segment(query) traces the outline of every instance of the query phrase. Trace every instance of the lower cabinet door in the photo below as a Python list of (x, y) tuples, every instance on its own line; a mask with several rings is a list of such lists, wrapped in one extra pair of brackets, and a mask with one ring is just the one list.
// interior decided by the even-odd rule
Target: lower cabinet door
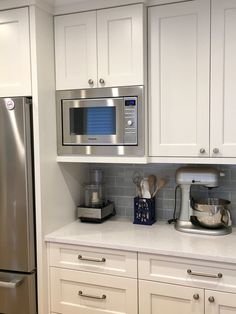
[(236, 294), (230, 293), (220, 292), (208, 290), (206, 290), (205, 293), (205, 298), (206, 302), (205, 309), (205, 314), (231, 314), (236, 313)]
[(134, 279), (121, 277), (94, 273), (57, 268), (52, 267), (50, 272), (51, 290), (51, 311), (54, 312), (64, 314), (117, 314), (137, 314), (137, 279)]
[(139, 280), (139, 301), (140, 303), (139, 314), (204, 314), (204, 289), (196, 289), (191, 287), (187, 287), (148, 281)]

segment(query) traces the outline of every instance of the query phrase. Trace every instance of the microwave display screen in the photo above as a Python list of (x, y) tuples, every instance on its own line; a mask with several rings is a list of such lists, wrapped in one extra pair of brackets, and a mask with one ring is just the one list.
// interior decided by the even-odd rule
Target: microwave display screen
[(70, 113), (69, 115), (70, 119), (70, 134), (77, 135), (112, 135), (116, 134), (116, 107), (87, 107), (71, 108), (69, 109)]

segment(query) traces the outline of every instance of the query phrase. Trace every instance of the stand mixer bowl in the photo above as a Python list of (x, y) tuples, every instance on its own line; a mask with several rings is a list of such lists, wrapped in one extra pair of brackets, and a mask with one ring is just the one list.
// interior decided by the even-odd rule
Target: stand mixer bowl
[(214, 198), (206, 198), (208, 199), (194, 200), (192, 202), (192, 206), (194, 210), (194, 216), (198, 224), (206, 228), (210, 228), (214, 229), (219, 228), (231, 226), (232, 222), (231, 221), (231, 217), (230, 212), (228, 208), (230, 201), (224, 199)]

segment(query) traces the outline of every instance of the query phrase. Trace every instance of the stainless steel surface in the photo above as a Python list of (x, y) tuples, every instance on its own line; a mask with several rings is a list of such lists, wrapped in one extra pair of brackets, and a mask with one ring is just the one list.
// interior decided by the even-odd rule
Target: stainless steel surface
[(217, 275), (204, 273), (198, 272), (194, 272), (190, 269), (188, 269), (187, 272), (189, 275), (194, 276), (202, 277), (213, 278), (220, 279), (224, 276), (223, 275), (222, 273), (215, 274)]
[(82, 218), (99, 219), (103, 219), (108, 216), (109, 216), (113, 213), (114, 209), (114, 205), (113, 203), (109, 203), (109, 204), (103, 207), (99, 208), (91, 208), (80, 206), (78, 208), (78, 218)]
[(215, 298), (212, 296), (211, 295), (208, 299), (208, 300), (210, 303), (214, 303), (215, 302)]
[(102, 296), (97, 296), (85, 294), (80, 290), (78, 293), (79, 296), (87, 298), (95, 299), (100, 300), (104, 300), (106, 299), (106, 295), (103, 294)]
[(200, 297), (199, 294), (198, 295), (197, 293), (193, 295), (193, 299), (195, 300), (199, 300)]
[(89, 85), (93, 85), (94, 83), (95, 82), (91, 79), (89, 79), (88, 82)]
[(218, 148), (214, 148), (213, 151), (214, 154), (218, 154), (219, 153), (219, 149)]
[(1, 277), (0, 280), (0, 287), (5, 288), (13, 289), (17, 287), (22, 284), (24, 279), (23, 278), (21, 279), (12, 279), (9, 281), (2, 281)]
[(216, 228), (232, 226), (230, 225), (232, 224), (230, 212), (228, 208), (230, 201), (222, 199), (214, 198), (208, 198), (206, 199), (196, 200), (192, 200), (192, 206), (194, 209), (193, 214), (196, 218), (198, 223), (204, 227), (211, 228)]
[(105, 84), (105, 80), (101, 78), (99, 80), (100, 85), (101, 84)]
[(0, 289), (0, 314), (36, 314), (36, 284), (35, 273), (31, 274), (27, 274), (9, 273), (0, 272), (0, 282), (1, 280)]
[(204, 228), (200, 226), (197, 226), (193, 224), (189, 221), (182, 221), (178, 220), (175, 224), (175, 229), (181, 232), (183, 232), (193, 234), (207, 235), (218, 236), (230, 234), (232, 232), (232, 228), (231, 227), (227, 227), (215, 229)]
[(97, 259), (99, 258), (84, 257), (82, 255), (78, 255), (78, 258), (79, 260), (88, 261), (102, 263), (106, 262), (106, 259), (104, 258)]
[[(145, 112), (144, 93), (143, 86), (135, 86), (131, 87), (103, 88), (97, 88), (81, 90), (56, 91), (57, 105), (57, 139), (58, 155), (76, 155), (109, 156), (134, 156), (136, 157), (145, 155)], [(62, 130), (62, 99), (69, 100), (79, 99), (81, 100), (92, 99), (128, 97), (128, 96), (137, 97), (137, 123), (136, 121), (137, 129), (137, 145), (131, 145), (122, 143), (122, 145), (117, 144), (111, 145), (108, 142), (107, 145), (63, 145), (62, 138), (63, 131)], [(123, 126), (130, 119), (128, 114), (126, 119), (123, 120)], [(129, 135), (126, 131), (126, 140), (129, 141)], [(130, 135), (134, 136), (131, 132)]]
[(19, 98), (1, 98), (0, 101), (0, 198), (0, 269), (3, 270), (23, 272), (30, 272), (35, 269), (34, 228), (33, 182), (32, 167), (32, 158), (31, 143), (32, 141), (30, 129), (31, 123), (31, 99), (21, 97)]
[(201, 148), (200, 151), (201, 154), (203, 154), (207, 151), (203, 148)]

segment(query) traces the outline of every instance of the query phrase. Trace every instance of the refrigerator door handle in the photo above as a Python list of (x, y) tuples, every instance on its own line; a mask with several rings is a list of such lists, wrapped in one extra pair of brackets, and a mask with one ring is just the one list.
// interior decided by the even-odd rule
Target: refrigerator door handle
[(13, 280), (6, 282), (8, 281), (1, 281), (1, 277), (0, 279), (0, 287), (3, 288), (7, 288), (12, 289), (16, 288), (22, 284), (24, 280), (24, 278), (20, 279), (11, 279)]

